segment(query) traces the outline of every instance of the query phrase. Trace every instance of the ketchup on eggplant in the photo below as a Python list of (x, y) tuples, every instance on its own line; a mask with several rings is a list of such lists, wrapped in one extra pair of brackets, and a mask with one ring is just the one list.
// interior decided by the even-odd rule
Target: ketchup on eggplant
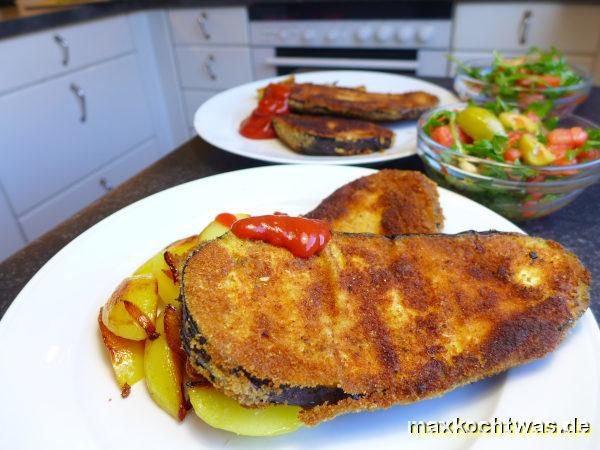
[(308, 258), (323, 249), (331, 237), (329, 225), (323, 221), (283, 215), (268, 215), (251, 217), (238, 220), (232, 224), (231, 230), (238, 238), (261, 240), (276, 246), (284, 247), (297, 257)]
[(252, 139), (268, 139), (275, 138), (276, 136), (271, 122), (274, 116), (287, 113), (288, 111), (288, 100), (290, 93), (290, 88), (287, 84), (276, 83), (268, 85), (265, 89), (262, 97), (257, 106), (249, 117), (242, 121), (239, 131), (242, 136)]

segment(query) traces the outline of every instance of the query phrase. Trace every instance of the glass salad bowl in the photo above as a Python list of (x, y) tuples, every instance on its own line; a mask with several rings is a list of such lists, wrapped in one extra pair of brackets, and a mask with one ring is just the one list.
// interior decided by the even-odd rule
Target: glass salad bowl
[[(424, 129), (434, 114), (449, 110), (460, 111), (468, 107), (467, 102), (433, 109), (425, 113), (418, 121), (418, 135), (417, 152), (424, 163), (427, 174), (440, 185), (462, 194), (484, 205), (510, 219), (518, 221), (542, 217), (557, 211), (570, 203), (586, 188), (600, 179), (600, 158), (572, 165), (552, 165), (538, 166), (502, 162), (470, 155), (436, 142)], [(561, 118), (558, 125), (564, 127), (599, 128), (594, 123), (575, 115), (568, 115)]]
[(493, 79), (497, 81), (491, 81), (486, 78), (493, 69), (497, 57), (488, 57), (469, 60), (459, 64), (455, 78), (454, 87), (462, 101), (471, 101), (477, 104), (483, 104), (494, 101), (499, 97), (509, 104), (524, 109), (533, 103), (546, 102), (551, 102), (550, 115), (562, 117), (573, 112), (575, 108), (586, 100), (589, 95), (592, 85), (591, 75), (588, 69), (580, 65), (568, 63), (571, 73), (566, 79), (561, 81), (560, 77), (539, 75), (535, 76), (538, 81), (534, 82), (530, 80), (518, 80), (520, 84), (514, 85), (510, 77), (501, 75)]

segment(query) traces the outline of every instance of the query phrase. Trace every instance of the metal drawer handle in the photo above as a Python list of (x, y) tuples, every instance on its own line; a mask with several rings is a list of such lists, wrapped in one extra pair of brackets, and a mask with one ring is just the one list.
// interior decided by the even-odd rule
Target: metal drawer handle
[(526, 44), (527, 40), (530, 23), (533, 14), (531, 10), (526, 10), (523, 14), (520, 21), (518, 31), (518, 41), (520, 45)]
[(207, 73), (211, 80), (216, 80), (217, 76), (213, 68), (212, 62), (213, 64), (215, 60), (215, 59), (214, 55), (210, 54), (206, 59), (204, 62), (204, 66)]
[(197, 21), (200, 29), (203, 36), (206, 40), (210, 40), (211, 37), (208, 31), (207, 26), (207, 22), (208, 16), (206, 12), (202, 12), (198, 18)]
[(102, 177), (99, 181), (99, 183), (103, 189), (107, 192), (108, 192), (112, 191), (114, 187), (106, 178)]
[(64, 38), (64, 37), (59, 34), (55, 34), (54, 37), (54, 41), (57, 43), (60, 48), (62, 52), (62, 65), (66, 67), (69, 63), (70, 57), (70, 51), (69, 47)]
[(87, 112), (86, 97), (82, 89), (77, 85), (77, 84), (73, 83), (69, 86), (71, 90), (77, 98), (79, 102), (80, 108), (80, 122), (86, 122), (87, 118)]

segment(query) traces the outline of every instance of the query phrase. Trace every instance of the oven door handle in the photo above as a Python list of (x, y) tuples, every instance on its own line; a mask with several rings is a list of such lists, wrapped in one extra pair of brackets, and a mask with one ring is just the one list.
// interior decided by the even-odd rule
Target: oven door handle
[(416, 70), (418, 67), (418, 60), (396, 60), (374, 59), (342, 58), (322, 58), (300, 57), (269, 57), (264, 61), (267, 65), (279, 67), (295, 67), (318, 68), (343, 68), (366, 69), (408, 70)]

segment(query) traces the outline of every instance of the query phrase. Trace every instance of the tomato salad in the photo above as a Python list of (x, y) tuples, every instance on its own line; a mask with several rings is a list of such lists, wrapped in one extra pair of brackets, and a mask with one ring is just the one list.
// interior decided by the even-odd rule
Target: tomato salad
[(547, 215), (567, 204), (586, 186), (593, 182), (600, 166), (600, 129), (583, 119), (572, 116), (562, 118), (560, 123), (568, 126), (558, 126), (559, 118), (547, 118), (547, 112), (552, 108), (552, 104), (540, 103), (533, 105), (527, 110), (517, 110), (498, 99), (494, 103), (478, 106), (473, 104), (461, 105), (458, 109), (441, 108), (425, 116), (420, 123), (418, 151), (424, 161), (427, 172), (437, 182), (461, 193), (512, 219), (520, 220)]
[(443, 110), (433, 115), (424, 126), (425, 133), (438, 144), (472, 156), (517, 165), (540, 166), (568, 166), (582, 163), (600, 158), (600, 129), (575, 127), (567, 128), (556, 127), (557, 119), (542, 120), (545, 116), (544, 107), (533, 108), (524, 112), (512, 109), (500, 100), (495, 103), (482, 106), (470, 105), (461, 111)]
[(522, 100), (541, 101), (547, 99), (555, 99), (572, 94), (587, 81), (575, 67), (568, 63), (563, 54), (554, 48), (546, 53), (537, 48), (532, 48), (527, 54), (517, 57), (509, 58), (503, 57), (499, 52), (495, 52), (490, 67), (476, 67), (454, 59), (454, 62), (458, 64), (460, 72), (481, 83), (471, 84), (470, 88), (478, 88), (481, 94), (490, 97), (499, 96), (505, 100)]

